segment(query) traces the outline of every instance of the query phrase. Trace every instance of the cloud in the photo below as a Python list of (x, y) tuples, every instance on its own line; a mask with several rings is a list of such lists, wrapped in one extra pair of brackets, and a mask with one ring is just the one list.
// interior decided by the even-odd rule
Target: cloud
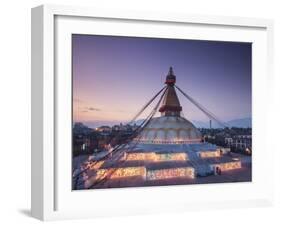
[(92, 111), (101, 111), (101, 109), (92, 107), (88, 107), (87, 110)]
[(80, 112), (85, 113), (93, 111), (101, 111), (101, 109), (93, 107), (85, 107), (81, 109), (80, 108)]

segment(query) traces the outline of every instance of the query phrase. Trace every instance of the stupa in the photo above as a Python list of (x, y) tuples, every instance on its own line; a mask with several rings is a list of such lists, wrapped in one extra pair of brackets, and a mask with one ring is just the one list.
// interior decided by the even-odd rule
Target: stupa
[(211, 175), (223, 173), (225, 171), (242, 168), (240, 159), (234, 159), (228, 154), (228, 150), (203, 141), (200, 131), (188, 120), (181, 115), (182, 108), (175, 89), (176, 77), (171, 66), (165, 81), (166, 88), (159, 111), (162, 115), (159, 117), (153, 117), (129, 144), (123, 147), (123, 151), (119, 153), (118, 157), (111, 155), (107, 158), (102, 158), (102, 160), (95, 156), (84, 164), (84, 171), (82, 179), (84, 188), (95, 188), (131, 186), (159, 185), (160, 181), (166, 181), (169, 185), (169, 181), (184, 180), (189, 184), (198, 177), (205, 177)]
[(170, 67), (168, 75), (167, 75), (165, 84), (167, 85), (167, 89), (164, 96), (162, 104), (159, 110), (161, 113), (161, 117), (157, 117), (153, 118), (149, 123), (142, 131), (140, 135), (139, 141), (142, 143), (159, 144), (183, 144), (200, 143), (202, 139), (200, 132), (197, 129), (192, 123), (183, 117), (181, 115), (182, 108), (179, 101), (174, 85), (176, 81), (176, 77), (174, 74), (172, 67)]

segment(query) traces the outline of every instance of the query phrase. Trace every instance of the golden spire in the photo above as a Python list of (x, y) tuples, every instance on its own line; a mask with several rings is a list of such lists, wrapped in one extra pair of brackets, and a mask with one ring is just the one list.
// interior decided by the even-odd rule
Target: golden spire
[(181, 108), (180, 103), (175, 90), (174, 85), (176, 81), (176, 77), (174, 74), (173, 69), (174, 68), (170, 67), (168, 75), (167, 75), (165, 84), (167, 84), (168, 88), (163, 99), (162, 105), (159, 110), (164, 116), (180, 116), (180, 112), (182, 111), (182, 106)]

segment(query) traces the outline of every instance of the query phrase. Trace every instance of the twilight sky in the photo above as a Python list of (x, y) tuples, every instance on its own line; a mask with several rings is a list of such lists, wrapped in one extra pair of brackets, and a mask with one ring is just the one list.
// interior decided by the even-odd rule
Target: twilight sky
[[(251, 117), (251, 43), (223, 42), (189, 40), (144, 38), (86, 35), (72, 35), (73, 55), (73, 122), (83, 122), (91, 127), (107, 124), (111, 125), (117, 123), (129, 121), (146, 102), (164, 86), (164, 82), (170, 66), (174, 68), (178, 86), (222, 120), (225, 121), (247, 117)], [(183, 108), (183, 115), (190, 120), (208, 121), (208, 118), (178, 92), (179, 99)], [(144, 118), (148, 111), (140, 117)]]

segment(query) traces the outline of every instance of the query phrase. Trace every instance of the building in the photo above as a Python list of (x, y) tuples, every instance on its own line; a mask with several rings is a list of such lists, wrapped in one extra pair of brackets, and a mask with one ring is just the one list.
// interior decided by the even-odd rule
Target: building
[(144, 129), (140, 135), (139, 141), (143, 144), (187, 144), (200, 143), (202, 140), (201, 134), (190, 121), (180, 116), (182, 110), (174, 85), (176, 81), (176, 78), (173, 71), (171, 67), (166, 79), (167, 91), (164, 96), (162, 104), (159, 110), (162, 116), (153, 118), (150, 122)]
[(233, 148), (236, 150), (240, 150), (247, 153), (247, 154), (251, 154), (252, 144), (252, 136), (248, 134), (249, 135), (236, 135), (232, 137), (229, 137), (225, 138), (225, 143), (226, 143), (228, 147)]
[(108, 134), (112, 131), (111, 127), (107, 126), (101, 126), (99, 127), (98, 127), (95, 129), (96, 131), (104, 134)]

